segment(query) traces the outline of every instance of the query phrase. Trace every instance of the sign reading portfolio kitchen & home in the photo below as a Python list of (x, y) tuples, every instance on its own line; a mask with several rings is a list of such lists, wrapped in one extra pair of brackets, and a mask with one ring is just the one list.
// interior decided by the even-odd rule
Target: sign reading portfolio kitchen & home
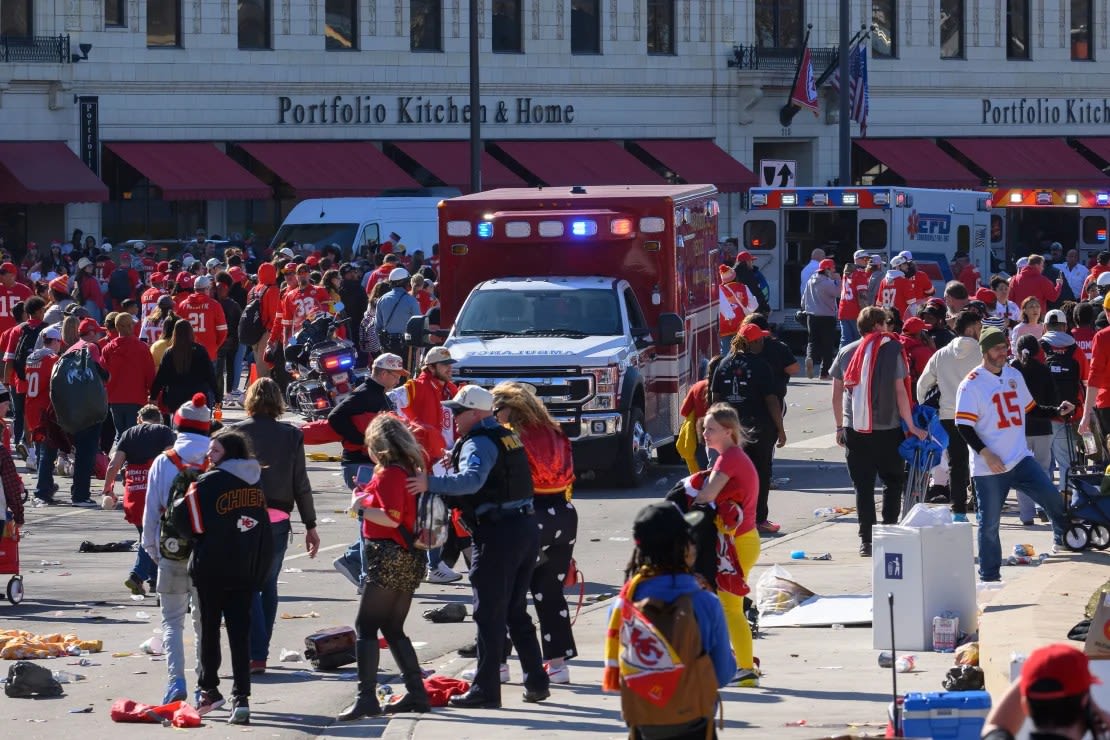
[[(461, 104), (453, 97), (398, 96), (391, 98), (368, 95), (336, 95), (331, 97), (303, 102), (287, 96), (278, 96), (278, 125), (348, 125), (405, 124), (438, 125), (469, 124), (471, 113), (470, 104)], [(478, 115), (482, 123), (522, 125), (546, 124), (554, 125), (575, 123), (576, 110), (572, 104), (552, 103), (529, 97), (518, 97), (510, 100), (498, 99), (491, 106), (481, 104)]]
[(1023, 126), (1075, 125), (1100, 124), (1110, 126), (1110, 98), (1092, 99), (1078, 98), (1026, 98), (1006, 100), (981, 99), (981, 124)]

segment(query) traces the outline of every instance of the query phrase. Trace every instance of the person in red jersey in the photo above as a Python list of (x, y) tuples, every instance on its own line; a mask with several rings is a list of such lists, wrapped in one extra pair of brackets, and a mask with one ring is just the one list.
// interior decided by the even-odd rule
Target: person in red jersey
[(287, 292), (282, 298), (281, 309), (283, 328), (283, 341), (287, 343), (290, 337), (300, 330), (305, 320), (313, 315), (318, 311), (326, 311), (329, 300), (328, 292), (320, 286), (311, 284), (309, 278), (310, 268), (303, 264), (296, 269), (297, 287)]
[(12, 312), (16, 304), (31, 297), (32, 292), (29, 287), (17, 281), (18, 269), (14, 263), (4, 262), (0, 267), (0, 334), (17, 325)]
[(163, 287), (165, 278), (164, 274), (156, 271), (150, 275), (150, 286), (140, 295), (140, 339), (151, 344), (160, 337), (160, 327), (150, 320), (157, 310), (159, 299), (167, 294)]
[(25, 372), (27, 387), (24, 411), (27, 438), (34, 443), (38, 465), (37, 483), (34, 494), (34, 506), (53, 505), (55, 492), (53, 475), (58, 449), (48, 430), (48, 421), (51, 411), (49, 389), (50, 377), (62, 346), (60, 327), (51, 325), (41, 332), (42, 348), (35, 350), (27, 360)]
[(176, 313), (193, 326), (194, 341), (204, 347), (210, 359), (215, 363), (219, 349), (227, 338), (228, 328), (224, 312), (218, 301), (209, 295), (212, 283), (211, 277), (203, 274), (193, 282), (193, 291), (177, 303)]
[(900, 322), (907, 318), (908, 307), (914, 302), (915, 294), (914, 285), (901, 268), (906, 264), (905, 258), (899, 255), (891, 259), (890, 267), (880, 284), (875, 305), (881, 308), (897, 310)]

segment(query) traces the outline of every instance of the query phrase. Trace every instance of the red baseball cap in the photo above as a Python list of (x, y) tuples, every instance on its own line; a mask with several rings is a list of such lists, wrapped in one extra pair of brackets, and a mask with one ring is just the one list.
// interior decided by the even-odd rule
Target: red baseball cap
[(85, 318), (78, 324), (78, 335), (81, 335), (92, 332), (102, 333), (106, 333), (106, 329), (98, 324), (93, 318)]
[(997, 302), (997, 296), (994, 291), (988, 288), (982, 287), (975, 292), (974, 299), (990, 305), (992, 305)]
[(306, 257), (305, 264), (311, 267), (317, 266), (319, 262), (319, 258), (315, 253)]
[(165, 276), (162, 272), (156, 271), (151, 274), (149, 280), (152, 285), (159, 285), (163, 283), (165, 279)]
[(179, 289), (192, 290), (194, 285), (195, 277), (191, 274), (186, 272), (182, 272), (177, 275), (176, 283)]
[(1101, 684), (1101, 680), (1090, 673), (1088, 657), (1080, 651), (1068, 645), (1058, 643), (1035, 649), (1027, 657), (1022, 668), (1020, 683), (1021, 694), (1028, 699), (1039, 700), (1050, 700), (1073, 696), (1080, 696), (1088, 692), (1091, 685)]
[(739, 261), (754, 262), (754, 257), (750, 252), (746, 251), (742, 251), (737, 255), (736, 260)]
[(770, 332), (765, 330), (754, 324), (744, 324), (739, 331), (741, 337), (748, 341), (755, 341), (770, 336)]
[(909, 317), (903, 324), (902, 333), (908, 335), (916, 334), (925, 330), (926, 326), (922, 319), (915, 317)]
[(156, 266), (157, 271), (164, 273), (169, 273), (169, 261), (159, 261)]
[(830, 269), (835, 270), (836, 266), (835, 260), (829, 258), (825, 258), (819, 262), (819, 271), (822, 271)]
[(5, 262), (2, 264), (0, 264), (0, 273), (5, 274), (18, 274), (18, 269), (14, 263), (10, 262)]

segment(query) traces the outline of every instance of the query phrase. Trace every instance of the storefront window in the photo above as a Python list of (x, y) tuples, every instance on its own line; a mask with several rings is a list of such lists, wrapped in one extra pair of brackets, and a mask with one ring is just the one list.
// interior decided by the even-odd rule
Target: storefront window
[(941, 42), (941, 50), (940, 54), (942, 59), (961, 59), (964, 55), (964, 0), (941, 0), (940, 20), (941, 24), (940, 38)]
[(32, 0), (0, 0), (0, 35), (15, 37), (30, 37), (32, 33), (32, 25), (33, 11)]
[(358, 50), (357, 0), (325, 0), (325, 49), (330, 50)]
[(600, 44), (600, 0), (572, 0), (571, 7), (571, 50), (573, 54), (597, 54), (601, 53)]
[(440, 0), (411, 0), (410, 7), (410, 50), (415, 51), (442, 51), (441, 33), (442, 7)]
[(675, 0), (647, 0), (647, 50), (649, 54), (666, 55), (675, 55)]
[(1030, 36), (1029, 21), (1029, 0), (1007, 0), (1007, 59), (1014, 60), (1030, 60), (1029, 40)]
[(756, 0), (755, 7), (756, 44), (762, 48), (775, 48), (798, 49), (802, 47), (804, 20), (804, 7), (801, 0)]
[(125, 0), (105, 0), (104, 6), (105, 10), (105, 26), (110, 27), (126, 27), (126, 19)]
[(492, 51), (518, 53), (523, 51), (522, 40), (522, 17), (521, 0), (494, 0), (492, 8)]
[(873, 56), (877, 58), (897, 58), (897, 0), (873, 0), (872, 7), (872, 21), (873, 27), (871, 48)]
[(270, 49), (270, 21), (271, 13), (270, 0), (238, 0), (238, 45), (240, 49)]
[(1071, 0), (1071, 59), (1076, 60), (1093, 60), (1094, 56), (1091, 46), (1091, 30), (1093, 26), (1093, 2), (1089, 0)]
[(157, 47), (172, 48), (181, 46), (181, 9), (180, 0), (147, 0), (147, 47)]

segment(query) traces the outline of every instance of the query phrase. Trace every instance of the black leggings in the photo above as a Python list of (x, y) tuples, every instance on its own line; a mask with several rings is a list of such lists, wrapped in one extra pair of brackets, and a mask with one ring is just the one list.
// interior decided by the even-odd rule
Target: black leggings
[(377, 646), (377, 634), (379, 630), (388, 643), (405, 637), (404, 624), (411, 606), (413, 594), (367, 584), (364, 588), (356, 618), (355, 627), (358, 639), (372, 640)]

